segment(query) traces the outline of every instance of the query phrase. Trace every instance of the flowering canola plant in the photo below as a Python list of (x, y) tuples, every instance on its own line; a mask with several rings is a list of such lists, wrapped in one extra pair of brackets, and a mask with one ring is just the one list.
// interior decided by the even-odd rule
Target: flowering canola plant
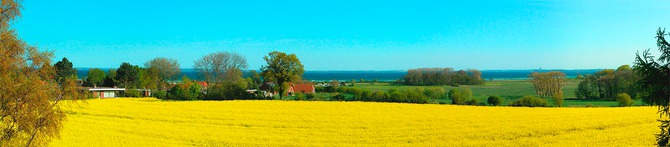
[(117, 99), (95, 99), (82, 102), (66, 103), (67, 119), (61, 132), (61, 137), (51, 142), (50, 146), (351, 146), (355, 145), (372, 146), (653, 146), (655, 142), (654, 134), (658, 132), (656, 119), (658, 118), (655, 107), (597, 108), (541, 108), (462, 106), (426, 104), (412, 104), (357, 102), (255, 101), (164, 101), (151, 98), (121, 98)]

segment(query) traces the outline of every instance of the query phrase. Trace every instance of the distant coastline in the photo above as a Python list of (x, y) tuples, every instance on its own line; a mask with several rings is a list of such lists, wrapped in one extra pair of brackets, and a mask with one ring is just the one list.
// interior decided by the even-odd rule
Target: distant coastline
[[(302, 77), (310, 81), (330, 81), (334, 79), (342, 81), (349, 81), (353, 79), (357, 81), (361, 79), (368, 81), (376, 80), (381, 81), (394, 81), (401, 78), (406, 74), (406, 70), (317, 70), (313, 71), (306, 71)], [(535, 72), (560, 71), (565, 73), (568, 78), (573, 78), (578, 75), (591, 74), (603, 69), (574, 69), (570, 70), (562, 69), (533, 69), (531, 70), (482, 70), (482, 77), (486, 80), (525, 80), (530, 73)], [(202, 80), (202, 78), (198, 76), (196, 71), (191, 68), (182, 69), (182, 74), (192, 79), (198, 80)], [(87, 73), (90, 68), (77, 68), (77, 74), (79, 78), (87, 77)], [(113, 68), (100, 68), (106, 72)], [(252, 70), (247, 70), (245, 74)]]

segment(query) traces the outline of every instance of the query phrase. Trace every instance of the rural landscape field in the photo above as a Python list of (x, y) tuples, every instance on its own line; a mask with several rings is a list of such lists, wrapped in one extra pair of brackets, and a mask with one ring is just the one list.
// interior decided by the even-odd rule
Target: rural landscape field
[(452, 105), (344, 102), (256, 101), (164, 101), (153, 98), (120, 98), (118, 99), (94, 99), (67, 105), (67, 117), (60, 139), (52, 141), (51, 146), (227, 146), (376, 146), (652, 146), (657, 124), (656, 107), (601, 108), (536, 108), (457, 106)]
[(108, 146), (112, 147), (175, 146), (451, 146), (558, 146), (562, 147), (583, 146), (670, 146), (670, 42), (666, 40), (670, 3), (663, 0), (566, 1), (562, 0), (524, 1), (471, 0), (353, 1), (311, 1), (293, 0), (271, 1), (196, 0), (182, 1), (160, 0), (104, 0), (88, 1), (66, 0), (0, 0), (0, 147), (73, 147)]

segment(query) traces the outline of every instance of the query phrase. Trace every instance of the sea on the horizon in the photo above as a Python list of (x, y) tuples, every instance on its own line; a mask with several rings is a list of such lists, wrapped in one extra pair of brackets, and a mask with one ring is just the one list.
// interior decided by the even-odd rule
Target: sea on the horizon
[[(406, 74), (406, 71), (402, 70), (375, 71), (369, 70), (359, 70), (357, 71), (305, 71), (303, 78), (310, 81), (329, 81), (334, 80), (345, 81), (349, 81), (353, 79), (357, 81), (361, 79), (368, 81), (376, 80), (381, 81), (394, 81), (401, 78)], [(593, 74), (601, 69), (577, 69), (575, 70), (482, 70), (482, 77), (486, 80), (524, 80), (533, 72), (537, 72), (560, 71), (566, 74), (567, 78), (572, 78), (578, 75)], [(182, 69), (182, 74), (192, 79), (198, 80), (202, 80), (203, 78), (199, 76), (194, 69)], [(77, 74), (79, 78), (83, 78), (87, 76), (88, 68), (77, 68)], [(245, 72), (245, 77), (248, 76), (248, 71)], [(110, 69), (101, 69), (106, 72)]]

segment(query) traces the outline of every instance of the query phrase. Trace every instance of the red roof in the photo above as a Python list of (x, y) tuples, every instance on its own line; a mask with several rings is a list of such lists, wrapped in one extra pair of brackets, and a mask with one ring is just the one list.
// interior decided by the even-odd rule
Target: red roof
[(293, 88), (294, 92), (312, 93), (315, 93), (315, 89), (313, 84), (311, 83), (300, 83), (302, 84), (297, 84), (293, 85)]
[(208, 87), (208, 84), (206, 82), (202, 81), (200, 82), (198, 82), (196, 83), (203, 87)]

